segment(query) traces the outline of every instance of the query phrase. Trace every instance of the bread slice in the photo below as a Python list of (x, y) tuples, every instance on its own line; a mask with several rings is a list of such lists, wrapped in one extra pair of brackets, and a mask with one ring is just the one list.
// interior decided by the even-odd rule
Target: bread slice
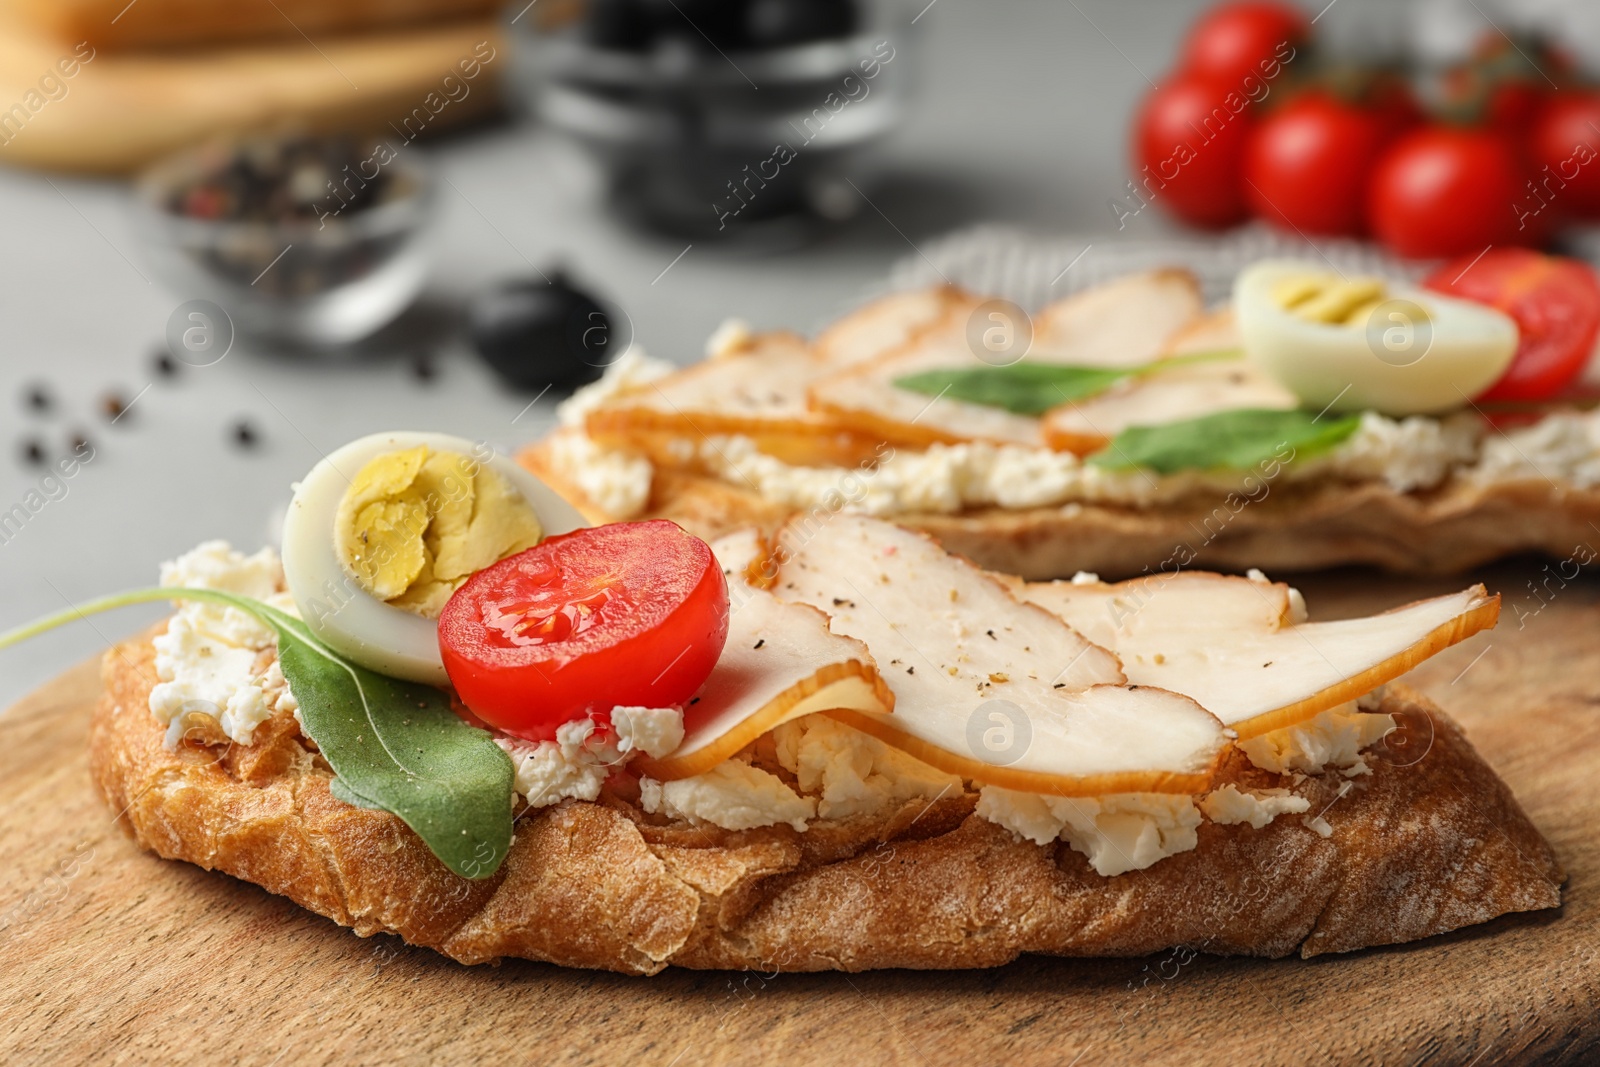
[[(1558, 907), (1564, 874), (1542, 837), (1452, 721), (1419, 695), (1393, 688), (1381, 710), (1432, 723), (1432, 743), (1421, 760), (1370, 759), (1374, 773), (1351, 780), (1335, 773), (1292, 783), (1333, 829), (1327, 838), (1290, 816), (1263, 827), (1201, 823), (1198, 847), (1141, 870), (1105, 879), (1066, 845), (1036, 846), (975, 815), (973, 793), (848, 820), (738, 832), (659, 822), (616, 795), (540, 809), (520, 819), (510, 856), (491, 879), (470, 882), (449, 872), (395, 815), (346, 805), (330, 795), (331, 773), (285, 712), (259, 727), (253, 745), (169, 750), (147, 706), (154, 675), (152, 646), (146, 638), (113, 649), (104, 659), (105, 692), (90, 722), (90, 769), (109, 805), (143, 848), (256, 883), (365, 936), (386, 931), (470, 965), (510, 956), (643, 975), (674, 966), (802, 971), (996, 966), (1025, 953), (1133, 957), (1179, 944), (1219, 954), (1312, 956), (1413, 940), (1517, 912)], [(1222, 778), (1251, 789), (1289, 784), (1233, 753)]]
[[(1174, 357), (1210, 355), (1117, 382), (1101, 393), (1060, 404), (1038, 417), (895, 387), (900, 374), (971, 363), (966, 327), (981, 299), (948, 287), (897, 294), (874, 301), (836, 323), (809, 345), (794, 335), (767, 335), (732, 359), (713, 359), (676, 373), (655, 389), (680, 416), (695, 407), (693, 418), (640, 420), (638, 395), (613, 396), (588, 416), (587, 433), (602, 446), (623, 448), (648, 459), (654, 471), (650, 497), (642, 514), (609, 514), (571, 481), (550, 438), (527, 448), (519, 458), (598, 522), (665, 516), (708, 540), (754, 524), (770, 534), (797, 509), (763, 496), (752, 478), (718, 473), (704, 460), (707, 442), (730, 464), (715, 434), (742, 434), (762, 454), (792, 466), (869, 469), (886, 451), (975, 442), (1089, 454), (1129, 427), (1190, 419), (1238, 408), (1287, 409), (1295, 399), (1232, 352), (1240, 343), (1230, 308), (1202, 313), (1194, 278), (1170, 269), (1125, 276), (1049, 306), (1034, 318), (1034, 358), (1087, 365), (1152, 364)], [(1039, 507), (977, 506), (957, 512), (897, 512), (883, 516), (932, 536), (986, 568), (1032, 579), (1061, 578), (1086, 570), (1114, 580), (1179, 568), (1293, 571), (1362, 564), (1405, 573), (1452, 573), (1521, 551), (1570, 558), (1600, 529), (1600, 487), (1583, 488), (1534, 475), (1479, 482), (1459, 467), (1433, 488), (1400, 492), (1378, 478), (1346, 479), (1331, 471), (1302, 480), (1241, 479), (1241, 491), (1194, 489), (1184, 498), (1145, 504), (1074, 501)], [(767, 381), (785, 416), (752, 429), (737, 422), (740, 406), (725, 395)], [(826, 475), (840, 484), (853, 473), (847, 469)], [(630, 421), (650, 433), (618, 433)]]
[(85, 40), (97, 50), (163, 49), (222, 43), (240, 43), (282, 39), (304, 40), (308, 36), (386, 29), (442, 19), (491, 16), (501, 5), (493, 0), (226, 0), (142, 0), (132, 5), (125, 0), (7, 0), (7, 16), (68, 45)]
[[(1541, 552), (1565, 559), (1600, 530), (1600, 489), (1562, 488), (1542, 479), (1480, 485), (1455, 479), (1430, 492), (1398, 493), (1377, 482), (1286, 483), (1253, 502), (1238, 498), (1235, 507), (1214, 495), (1147, 508), (1078, 503), (1025, 509), (977, 508), (954, 514), (896, 514), (892, 521), (934, 535), (945, 547), (987, 568), (1035, 581), (1090, 571), (1110, 580), (1175, 569), (1299, 571), (1346, 565), (1368, 565), (1403, 573), (1455, 573), (1516, 552)], [(752, 524), (771, 534), (795, 512), (762, 497), (751, 488), (692, 473), (657, 468), (645, 517), (665, 517), (707, 540)], [(613, 520), (561, 475), (548, 439), (521, 452), (518, 460), (573, 502), (593, 522)]]

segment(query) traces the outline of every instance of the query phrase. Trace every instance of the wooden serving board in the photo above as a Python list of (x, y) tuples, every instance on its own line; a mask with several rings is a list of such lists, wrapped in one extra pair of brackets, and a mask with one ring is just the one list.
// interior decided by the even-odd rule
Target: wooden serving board
[[(0, 118), (19, 105), (24, 121), (13, 119), (0, 138), (0, 164), (110, 174), (130, 172), (169, 152), (222, 133), (292, 123), (312, 129), (384, 132), (398, 143), (399, 136), (389, 130), (423, 107), (428, 122), (413, 119), (411, 134), (430, 133), (489, 114), (501, 105), (500, 85), (510, 63), (507, 45), (495, 19), (467, 19), (397, 30), (311, 39), (301, 37), (255, 45), (157, 52), (97, 52), (69, 78), (61, 78), (57, 62), (74, 56), (74, 46), (41, 34), (0, 5)], [(462, 81), (457, 63), (493, 55), (472, 81)], [(454, 74), (449, 103), (442, 82)]]
[[(86, 719), (98, 689), (96, 665), (80, 666), (0, 716), (0, 783), (4, 783), (4, 830), (0, 837), (0, 1062), (412, 1063), (691, 1064), (757, 1063), (1054, 1064), (1466, 1064), (1600, 1062), (1600, 859), (1595, 830), (1600, 741), (1600, 581), (1550, 579), (1541, 562), (1518, 561), (1481, 576), (1507, 596), (1501, 627), (1434, 658), (1411, 678), (1459, 719), (1552, 843), (1571, 875), (1561, 910), (1515, 917), (1414, 944), (1310, 961), (1226, 959), (1178, 952), (1137, 960), (1024, 959), (992, 971), (789, 975), (669, 971), (648, 980), (523, 963), (469, 969), (386, 936), (365, 940), (241, 881), (142, 853), (119, 831), (88, 781), (84, 747)], [(1358, 614), (1460, 586), (1448, 580), (1408, 581), (1345, 573), (1301, 581), (1318, 618)]]

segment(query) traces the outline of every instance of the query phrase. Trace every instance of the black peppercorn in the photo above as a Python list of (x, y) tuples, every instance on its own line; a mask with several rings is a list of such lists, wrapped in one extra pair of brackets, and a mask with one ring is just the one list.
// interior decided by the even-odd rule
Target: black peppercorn
[(47, 387), (42, 384), (35, 384), (28, 387), (25, 393), (25, 403), (33, 411), (43, 413), (52, 410), (54, 406), (54, 400)]

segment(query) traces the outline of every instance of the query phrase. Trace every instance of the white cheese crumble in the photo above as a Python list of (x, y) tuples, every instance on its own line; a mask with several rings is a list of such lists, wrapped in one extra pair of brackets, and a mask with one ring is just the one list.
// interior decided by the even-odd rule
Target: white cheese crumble
[(658, 380), (677, 369), (672, 363), (647, 356), (641, 347), (633, 345), (607, 367), (600, 380), (580, 388), (557, 408), (558, 423), (569, 431), (552, 436), (550, 444), (550, 462), (576, 489), (614, 520), (626, 520), (641, 514), (647, 506), (653, 482), (653, 466), (647, 458), (629, 450), (604, 447), (587, 436), (582, 429), (589, 413), (618, 395)]
[(1194, 849), (1198, 842), (1196, 830), (1203, 817), (1190, 796), (1147, 793), (1128, 793), (1079, 798), (1059, 797), (986, 786), (981, 791), (976, 813), (1041, 846), (1059, 839), (1086, 857), (1094, 871), (1107, 877), (1148, 867), (1169, 856)]
[[(1114, 471), (1090, 465), (1068, 452), (978, 442), (932, 445), (924, 451), (892, 451), (873, 469), (795, 466), (759, 451), (753, 440), (742, 436), (722, 436), (684, 444), (685, 462), (693, 460), (728, 484), (755, 487), (764, 499), (798, 509), (843, 508), (882, 517), (916, 513), (947, 514), (985, 505), (1013, 509), (1084, 503), (1153, 506), (1201, 493), (1260, 493), (1259, 480), (1252, 472), (1181, 472), (1159, 476), (1147, 471)], [(1454, 469), (1475, 460), (1482, 428), (1474, 415), (1460, 415), (1441, 420), (1415, 416), (1399, 421), (1368, 412), (1353, 435), (1328, 454), (1284, 467), (1283, 479), (1296, 482), (1330, 477), (1360, 481), (1381, 480), (1398, 493), (1438, 486)], [(596, 498), (607, 496), (619, 507), (642, 508), (648, 497), (648, 459), (601, 446), (578, 435), (551, 450), (557, 469)], [(618, 518), (639, 513), (607, 510)]]
[[(1180, 472), (1161, 476), (1148, 471), (1110, 471), (1086, 464), (1072, 453), (978, 442), (934, 445), (923, 451), (893, 451), (874, 469), (795, 466), (760, 452), (750, 439), (736, 436), (680, 442), (683, 464), (697, 463), (730, 485), (754, 486), (765, 499), (799, 509), (846, 508), (882, 517), (916, 513), (948, 514), (986, 505), (1010, 509), (1100, 503), (1151, 507), (1201, 493), (1259, 493), (1259, 480), (1253, 472)], [(1550, 414), (1531, 426), (1503, 433), (1490, 430), (1476, 412), (1462, 411), (1442, 417), (1410, 416), (1399, 419), (1364, 411), (1353, 435), (1327, 453), (1287, 465), (1280, 477), (1291, 482), (1333, 479), (1382, 483), (1398, 494), (1432, 489), (1455, 474), (1481, 484), (1544, 478), (1585, 490), (1600, 485), (1600, 412)], [(614, 518), (634, 518), (647, 506), (653, 469), (649, 460), (633, 452), (599, 445), (580, 431), (588, 413), (612, 397), (665, 376), (676, 368), (630, 348), (597, 382), (581, 390), (559, 408), (561, 424), (576, 431), (555, 438), (550, 455), (556, 468)], [(707, 352), (714, 357), (735, 349), (748, 338), (748, 326), (731, 319), (711, 337)]]
[[(1289, 624), (1296, 625), (1308, 621), (1309, 616), (1307, 607), (1303, 595), (1299, 589), (1294, 587), (1287, 587), (1287, 596), (1289, 607)], [(1248, 580), (1267, 584), (1272, 580), (1259, 568), (1249, 568), (1246, 574)]]
[(684, 734), (682, 711), (678, 708), (617, 707), (610, 712), (611, 732), (599, 731), (594, 718), (584, 718), (561, 724), (554, 741), (529, 741), (497, 734), (494, 741), (511, 757), (514, 769), (514, 790), (532, 808), (549, 806), (569, 798), (594, 801), (612, 771), (624, 765), (639, 751), (658, 758), (672, 752), (681, 742)]
[(702, 463), (719, 478), (734, 485), (755, 485), (763, 498), (799, 509), (844, 508), (882, 517), (908, 513), (954, 513), (970, 507), (995, 506), (1014, 509), (1054, 505), (1073, 500), (1133, 501), (1143, 504), (1178, 496), (1217, 479), (1190, 474), (1151, 479), (1142, 472), (1116, 472), (1086, 465), (1070, 453), (984, 443), (936, 444), (923, 451), (894, 451), (871, 469), (794, 466), (760, 452), (750, 438), (733, 436), (703, 442), (697, 452)]
[(610, 719), (617, 738), (617, 751), (624, 755), (640, 750), (650, 757), (659, 759), (669, 754), (682, 743), (684, 736), (684, 722), (681, 708), (654, 708), (631, 706), (617, 706), (610, 712)]
[(795, 776), (799, 792), (778, 777), (735, 757), (702, 775), (671, 782), (641, 779), (642, 804), (647, 811), (736, 831), (784, 823), (803, 831), (810, 818), (838, 819), (881, 811), (894, 804), (923, 799), (930, 803), (945, 795), (963, 792), (962, 778), (939, 771), (870, 736), (818, 713), (778, 725), (771, 733), (778, 764)]
[(557, 420), (561, 426), (576, 428), (582, 428), (589, 414), (607, 402), (626, 392), (640, 388), (663, 378), (677, 370), (675, 364), (648, 356), (640, 345), (633, 344), (606, 367), (600, 379), (578, 389), (557, 407)]
[(741, 830), (786, 823), (797, 831), (804, 831), (817, 811), (817, 801), (811, 797), (800, 796), (777, 776), (737, 759), (730, 759), (701, 775), (673, 781), (661, 782), (647, 778), (640, 779), (641, 802), (645, 811), (698, 824), (708, 823), (731, 830)]
[(1546, 479), (1581, 489), (1600, 487), (1600, 410), (1584, 413), (1562, 413), (1549, 415), (1533, 425), (1501, 434), (1491, 434), (1485, 441), (1481, 460), (1468, 472), (1468, 476), (1479, 483)]
[(1331, 838), (1333, 831), (1332, 825), (1321, 815), (1314, 817), (1310, 817), (1303, 820), (1305, 826), (1317, 833), (1324, 838)]
[(1254, 793), (1242, 791), (1231, 783), (1201, 798), (1199, 806), (1203, 814), (1214, 823), (1225, 825), (1248, 823), (1255, 829), (1263, 828), (1279, 815), (1305, 813), (1311, 804), (1307, 798), (1296, 796), (1286, 789), (1265, 789)]
[(583, 433), (565, 433), (552, 436), (549, 443), (549, 460), (561, 476), (612, 519), (619, 521), (634, 518), (643, 513), (648, 503), (653, 483), (654, 468), (647, 458), (626, 450), (603, 447)]
[(705, 353), (708, 358), (717, 359), (736, 353), (750, 343), (755, 336), (747, 322), (737, 318), (728, 318), (717, 327), (707, 340)]
[(795, 776), (801, 792), (817, 797), (817, 816), (826, 819), (876, 812), (894, 804), (915, 799), (935, 800), (947, 794), (961, 795), (963, 788), (962, 778), (938, 770), (858, 730), (818, 713), (778, 725), (772, 732), (779, 764)]
[[(276, 661), (276, 641), (272, 630), (237, 608), (189, 600), (181, 601), (165, 632), (153, 639), (158, 684), (150, 691), (149, 708), (156, 719), (167, 726), (164, 742), (169, 749), (175, 748), (200, 714), (215, 719), (228, 739), (241, 744), (251, 744), (255, 728), (277, 710), (299, 710)], [(266, 602), (290, 614), (296, 614), (294, 603), (285, 591), (281, 563), (275, 551), (267, 547), (248, 557), (222, 541), (209, 541), (161, 567), (161, 585), (224, 590)]]
[[(1319, 774), (1329, 768), (1340, 769), (1348, 778), (1371, 773), (1360, 752), (1396, 728), (1393, 715), (1362, 712), (1355, 701), (1326, 710), (1309, 721), (1239, 742), (1239, 746), (1256, 767), (1279, 774)], [(1376, 702), (1362, 699), (1369, 706), (1378, 706)]]
[(1290, 481), (1328, 475), (1356, 481), (1381, 481), (1398, 494), (1438, 486), (1454, 469), (1475, 461), (1484, 432), (1482, 420), (1473, 412), (1460, 412), (1441, 418), (1413, 415), (1398, 420), (1369, 411), (1363, 413), (1356, 432), (1327, 454), (1287, 468)]

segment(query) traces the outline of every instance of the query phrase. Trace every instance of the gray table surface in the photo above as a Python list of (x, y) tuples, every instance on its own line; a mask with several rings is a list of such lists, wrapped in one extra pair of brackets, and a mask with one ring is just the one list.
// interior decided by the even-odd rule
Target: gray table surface
[[(95, 446), (95, 459), (0, 549), (0, 630), (104, 593), (154, 583), (157, 564), (210, 537), (251, 550), (268, 541), (294, 481), (327, 452), (364, 433), (396, 428), (430, 429), (486, 438), (508, 449), (534, 439), (552, 423), (553, 405), (504, 391), (459, 340), (431, 341), (404, 330), (370, 356), (337, 364), (269, 357), (241, 345), (217, 365), (158, 380), (151, 363), (170, 313), (185, 297), (150, 279), (128, 219), (128, 189), (119, 183), (0, 170), (0, 512), (37, 486), (40, 472), (18, 459), (19, 442), (36, 434), (58, 451), (80, 430)], [(938, 233), (980, 221), (1010, 222), (1036, 230), (1148, 239), (1168, 231), (1158, 212), (1144, 212), (1119, 235), (1107, 203), (1126, 180), (1126, 129), (1135, 100), (1165, 69), (1198, 3), (1112, 0), (935, 0), (907, 33), (921, 71), (910, 119), (884, 149), (885, 180), (857, 224), (812, 245), (778, 256), (757, 257), (698, 243), (663, 274), (687, 242), (632, 233), (609, 218), (592, 168), (570, 145), (525, 124), (506, 124), (457, 136), (427, 149), (444, 177), (442, 237), (433, 265), (429, 299), (455, 301), (495, 279), (559, 260), (628, 312), (638, 340), (652, 353), (685, 363), (698, 357), (708, 334), (727, 316), (759, 326), (815, 330), (881, 285), (891, 263)], [(0, 707), (160, 613), (151, 607), (95, 618), (0, 653)], [(33, 382), (45, 383), (59, 403), (47, 418), (25, 411), (20, 395)], [(436, 354), (438, 377), (426, 385), (411, 375), (410, 359), (420, 347)], [(138, 401), (115, 426), (98, 409), (112, 389)], [(241, 417), (256, 426), (261, 443), (247, 452), (231, 443), (230, 428)]]

